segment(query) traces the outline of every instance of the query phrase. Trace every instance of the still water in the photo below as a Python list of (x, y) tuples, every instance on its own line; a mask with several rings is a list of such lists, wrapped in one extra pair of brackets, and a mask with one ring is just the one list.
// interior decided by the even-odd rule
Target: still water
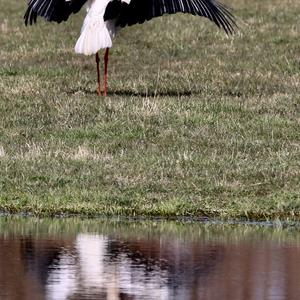
[(120, 299), (176, 299), (181, 300), (196, 299), (300, 299), (300, 234), (297, 229), (282, 229), (269, 226), (229, 225), (156, 221), (138, 221), (59, 219), (42, 219), (1, 217), (0, 222), (0, 299), (33, 299), (107, 299), (111, 300)]

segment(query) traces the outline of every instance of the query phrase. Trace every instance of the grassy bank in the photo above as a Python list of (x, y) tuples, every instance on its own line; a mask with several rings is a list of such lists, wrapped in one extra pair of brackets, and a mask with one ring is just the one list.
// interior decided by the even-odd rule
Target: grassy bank
[(51, 215), (65, 213), (91, 215), (145, 215), (174, 216), (178, 215), (258, 219), (300, 219), (300, 118), (300, 22), (300, 2), (287, 0), (235, 0), (228, 4), (234, 7), (241, 29), (240, 33), (230, 39), (204, 19), (182, 15), (164, 17), (120, 32), (111, 51), (109, 88), (111, 92), (107, 98), (98, 98), (96, 94), (94, 58), (74, 55), (73, 47), (81, 27), (83, 14), (75, 16), (65, 25), (48, 24), (40, 20), (38, 26), (26, 29), (21, 21), (26, 2), (11, 0), (9, 6), (0, 0), (0, 129), (0, 210), (13, 213), (30, 212), (39, 215)]

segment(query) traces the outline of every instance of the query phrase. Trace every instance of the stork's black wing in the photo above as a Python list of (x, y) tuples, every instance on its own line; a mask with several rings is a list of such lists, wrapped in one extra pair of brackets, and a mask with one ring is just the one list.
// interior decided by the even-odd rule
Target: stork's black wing
[(232, 34), (236, 26), (235, 19), (227, 7), (215, 0), (131, 0), (130, 4), (127, 4), (118, 0), (113, 0), (108, 4), (104, 18), (106, 20), (116, 18), (116, 25), (123, 27), (133, 25), (138, 23), (142, 23), (155, 17), (161, 16), (164, 14), (173, 14), (179, 12), (202, 16), (207, 18), (213, 22), (219, 27), (225, 30), (226, 34)]
[(59, 23), (67, 20), (69, 16), (73, 13), (77, 13), (86, 2), (88, 0), (29, 0), (28, 4), (28, 8), (24, 16), (25, 23), (27, 26), (28, 22), (31, 25), (36, 22), (37, 16), (44, 17), (48, 21), (54, 21)]

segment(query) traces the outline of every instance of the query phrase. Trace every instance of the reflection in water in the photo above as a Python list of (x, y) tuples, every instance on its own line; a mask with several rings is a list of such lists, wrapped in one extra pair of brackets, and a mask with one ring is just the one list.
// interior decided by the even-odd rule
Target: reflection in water
[(0, 233), (0, 299), (149, 299), (300, 299), (300, 289), (298, 281), (300, 273), (300, 248), (298, 232), (281, 231), (256, 227), (239, 226), (238, 230), (234, 228), (214, 225), (165, 223), (145, 222), (135, 223), (69, 220), (2, 219)]

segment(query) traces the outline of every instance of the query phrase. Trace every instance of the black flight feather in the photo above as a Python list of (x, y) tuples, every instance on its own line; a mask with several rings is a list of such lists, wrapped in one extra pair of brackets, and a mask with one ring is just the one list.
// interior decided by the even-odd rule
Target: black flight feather
[[(112, 0), (107, 6), (104, 17), (104, 20), (116, 19), (116, 25), (121, 27), (130, 26), (138, 23), (142, 23), (155, 17), (161, 16), (164, 14), (173, 14), (179, 12), (202, 16), (207, 18), (216, 24), (218, 27), (223, 29), (227, 34), (231, 34), (235, 31), (236, 25), (235, 19), (227, 7), (215, 0), (133, 0), (128, 4), (119, 0)], [(25, 23), (26, 25), (35, 23), (38, 16), (44, 17), (47, 21), (61, 22), (67, 20), (71, 14), (77, 13), (88, 0), (29, 0), (27, 9), (24, 16)]]
[(24, 18), (26, 25), (30, 24), (31, 25), (36, 22), (38, 16), (44, 17), (48, 21), (53, 21), (59, 23), (66, 21), (71, 14), (77, 13), (86, 2), (88, 0), (30, 0), (28, 3), (28, 7), (25, 13)]
[(132, 0), (128, 5), (120, 0), (112, 0), (107, 6), (106, 11), (104, 16), (104, 20), (116, 19), (116, 25), (121, 27), (130, 26), (138, 23), (142, 23), (155, 17), (161, 16), (164, 14), (172, 14), (180, 12), (205, 17), (216, 24), (220, 28), (221, 28), (228, 34), (234, 33), (236, 26), (235, 18), (227, 7), (216, 0)]

